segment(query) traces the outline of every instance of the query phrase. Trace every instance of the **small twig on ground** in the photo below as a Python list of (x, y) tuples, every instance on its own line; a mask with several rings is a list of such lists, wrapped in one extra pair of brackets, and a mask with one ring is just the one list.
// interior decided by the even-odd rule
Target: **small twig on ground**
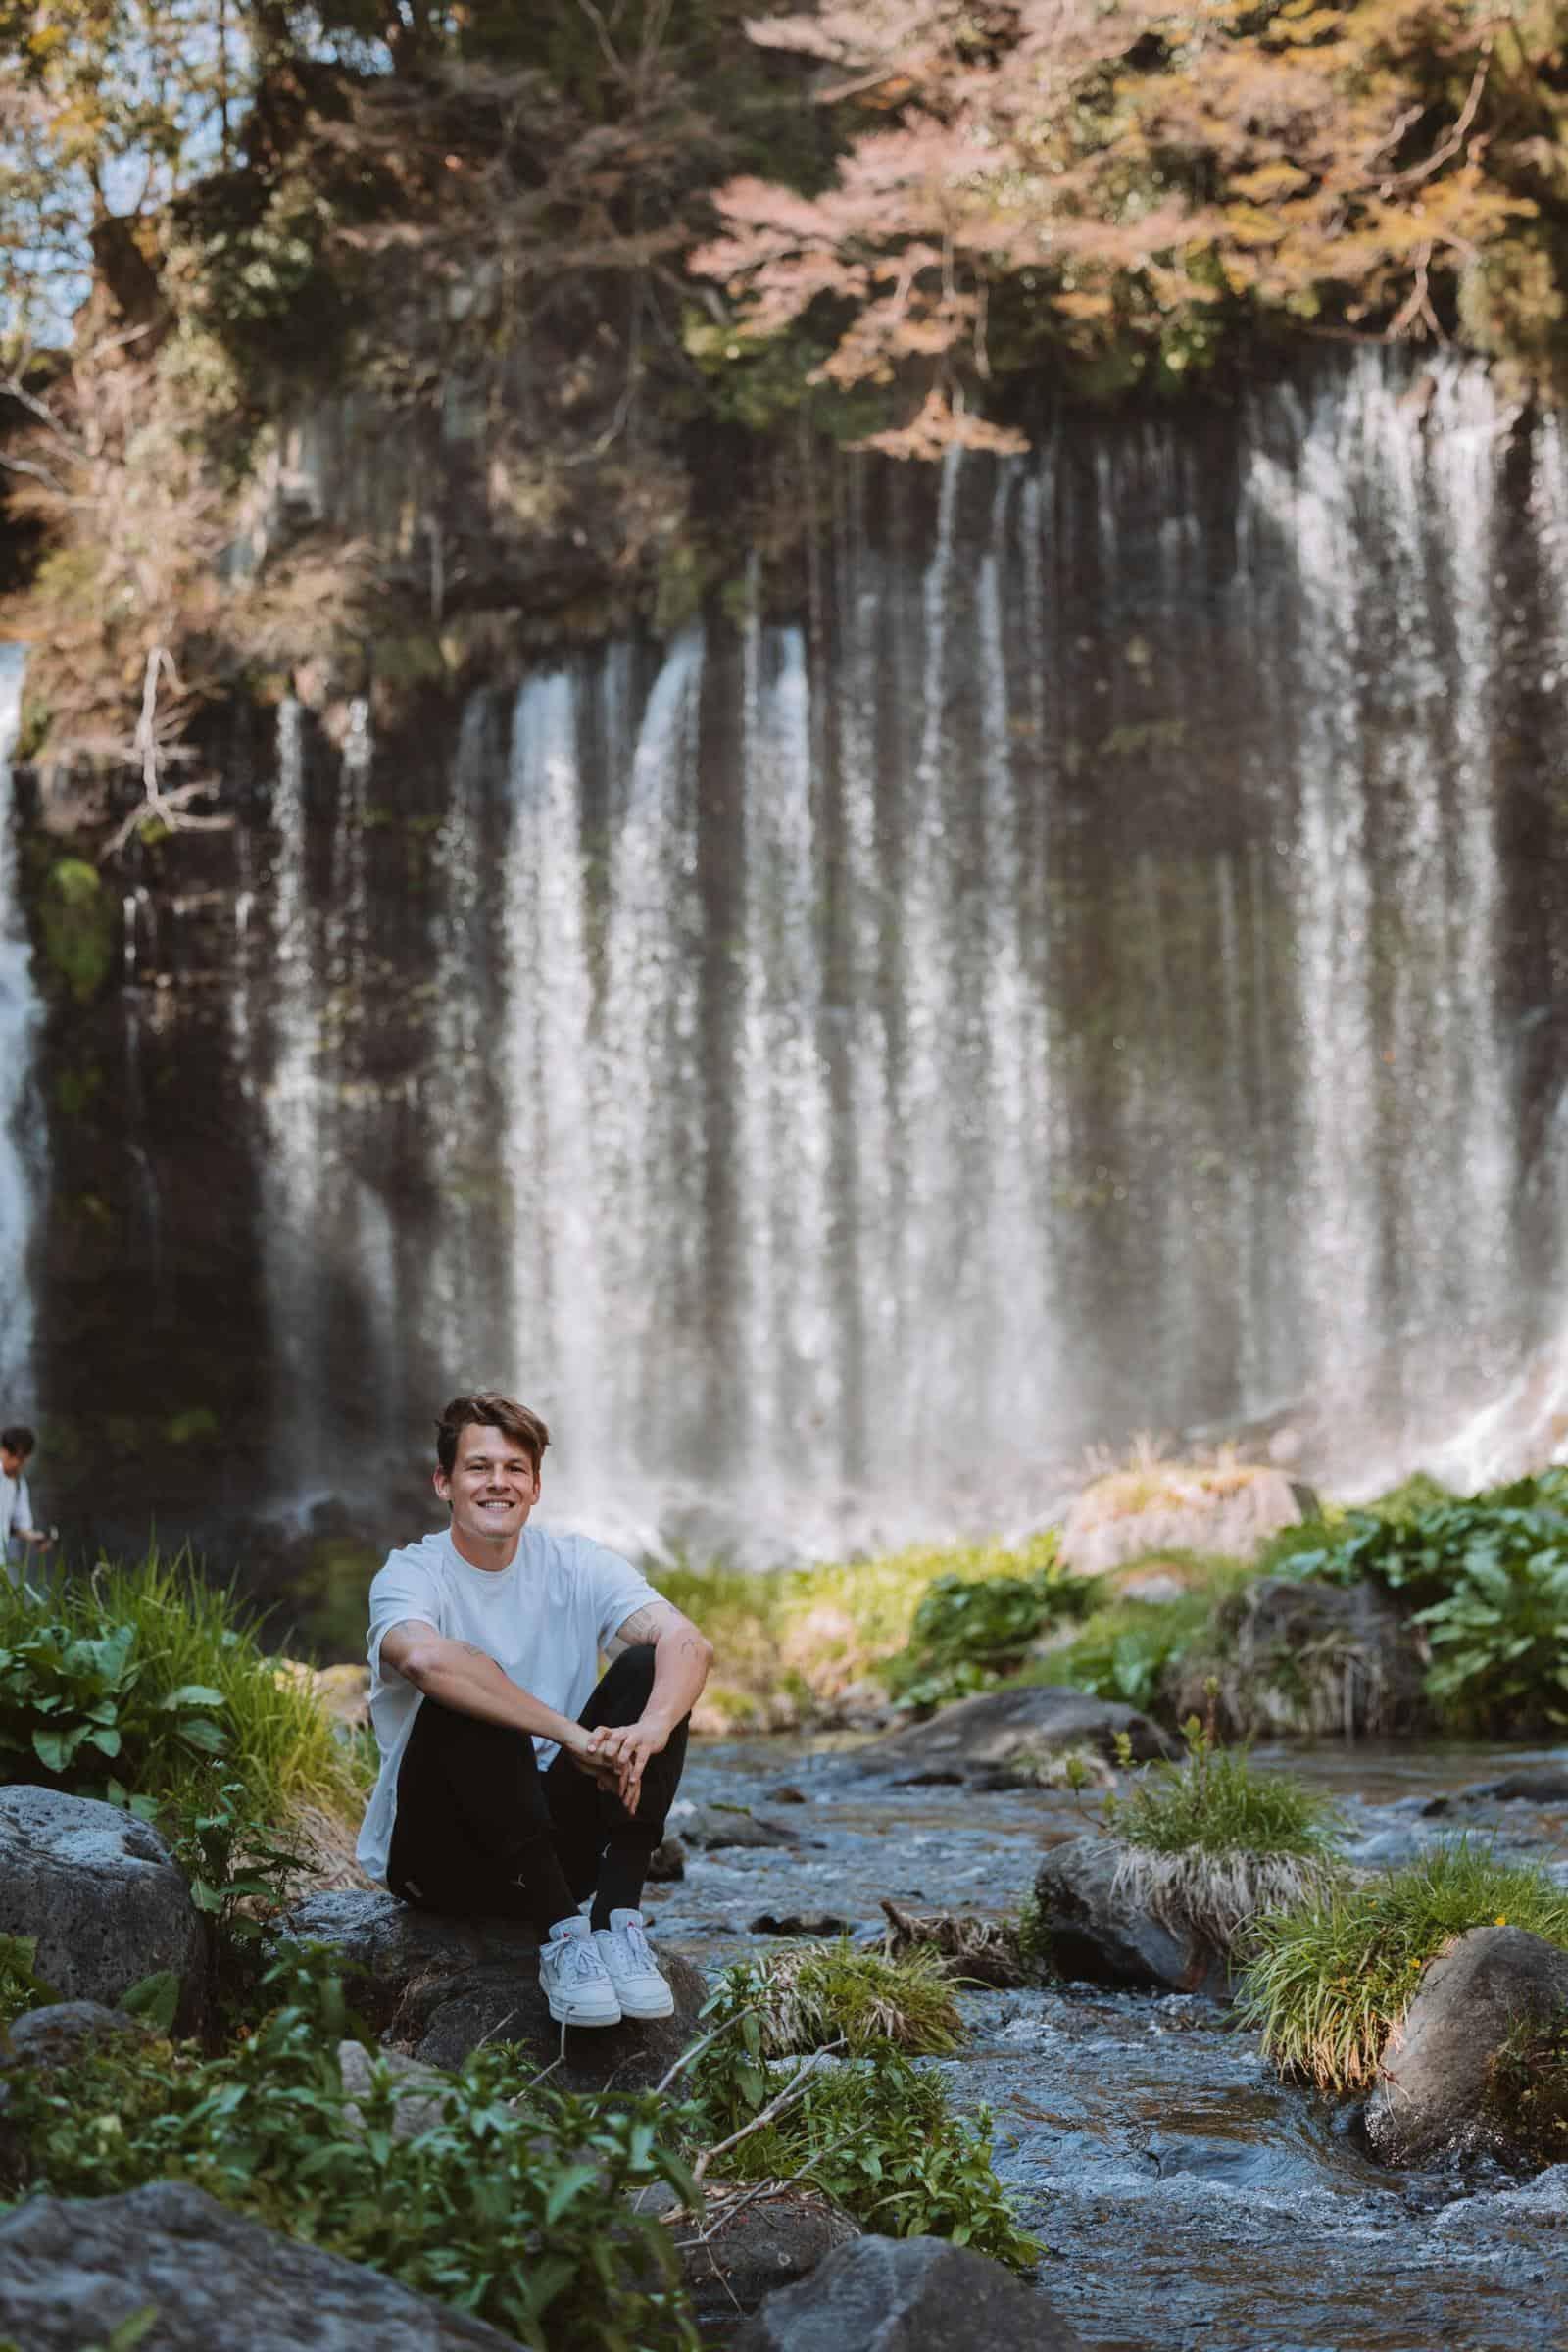
[(679, 2055), (665, 2075), (655, 2087), (657, 2095), (661, 2095), (672, 2086), (682, 2073), (725, 2033), (748, 2016), (758, 2014), (757, 2006), (753, 2006), (735, 2013)]
[(787, 2111), (803, 2097), (819, 2058), (830, 2055), (846, 2046), (846, 2038), (842, 2037), (809, 2054), (802, 2067), (780, 2093), (743, 2127), (724, 2140), (702, 2153), (693, 2166), (693, 2180), (702, 2180), (712, 2161), (730, 2150)]

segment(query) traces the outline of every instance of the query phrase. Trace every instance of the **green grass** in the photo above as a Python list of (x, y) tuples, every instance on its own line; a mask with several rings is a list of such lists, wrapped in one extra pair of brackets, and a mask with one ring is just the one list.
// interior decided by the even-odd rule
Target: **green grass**
[(1215, 1748), (1192, 1718), (1186, 1728), (1190, 1751), (1183, 1763), (1155, 1762), (1139, 1773), (1125, 1792), (1105, 1797), (1103, 1811), (1107, 1825), (1122, 1843), (1167, 1854), (1195, 1851), (1216, 1856), (1241, 1851), (1262, 1856), (1332, 1859), (1343, 1843), (1343, 1819), (1334, 1801), (1287, 1774), (1259, 1772), (1245, 1748)]
[(1337, 1886), (1293, 1912), (1265, 1915), (1250, 1932), (1237, 2015), (1261, 2030), (1264, 2051), (1282, 2072), (1339, 2093), (1370, 2086), (1389, 2034), (1402, 2018), (1426, 1965), (1459, 1936), (1480, 1925), (1510, 1924), (1568, 1949), (1568, 1894), (1537, 1867), (1502, 1863), (1467, 1840), (1430, 1852), (1369, 1885)]
[[(929, 1952), (890, 1960), (842, 1945), (815, 1945), (727, 1969), (704, 2016), (721, 2027), (694, 2057), (686, 2126), (694, 2158), (700, 2146), (715, 2149), (714, 2177), (737, 2182), (801, 2181), (832, 2197), (867, 2229), (891, 2236), (941, 2234), (1022, 2270), (1038, 2261), (1040, 2247), (1020, 2227), (992, 2168), (990, 2115), (955, 2116), (941, 2072), (912, 2063), (916, 2051), (939, 2055), (954, 2048), (960, 2029), (939, 1958)], [(820, 2056), (842, 2037), (848, 2050)]]
[(958, 2048), (964, 2034), (953, 1998), (952, 1978), (939, 1953), (925, 1945), (893, 1957), (875, 1949), (858, 1948), (843, 1939), (791, 1945), (751, 1962), (737, 1962), (724, 1972), (709, 2012), (719, 2021), (748, 2011), (758, 2020), (757, 2050), (762, 2059), (818, 2050), (840, 2039), (852, 2053), (862, 2053), (873, 2044), (886, 2041), (911, 2055), (947, 2055)]
[[(122, 1627), (130, 1629), (129, 1666), (141, 1668), (135, 1700), (150, 1731), (138, 1748), (139, 1768), (129, 1793), (177, 1808), (210, 1782), (215, 1761), (226, 1779), (239, 1784), (256, 1813), (280, 1824), (307, 1804), (347, 1820), (362, 1802), (358, 1778), (323, 1710), (299, 1679), (279, 1675), (234, 1596), (204, 1582), (184, 1558), (170, 1560), (153, 1551), (138, 1564), (109, 1564), (47, 1594), (0, 1580), (0, 1655), (54, 1624), (73, 1642), (100, 1642)], [(223, 1748), (218, 1756), (191, 1751), (164, 1698), (144, 1707), (146, 1696), (188, 1690), (212, 1690), (220, 1702), (207, 1710), (222, 1735)], [(83, 1770), (109, 1768), (122, 1761), (85, 1748), (77, 1752)], [(24, 1777), (13, 1759), (12, 1778)]]
[(836, 1698), (847, 1687), (873, 1678), (887, 1662), (907, 1648), (919, 1604), (938, 1578), (953, 1577), (967, 1583), (1037, 1577), (1055, 1560), (1055, 1535), (1049, 1530), (1013, 1550), (987, 1544), (960, 1546), (915, 1546), (878, 1558), (755, 1573), (714, 1566), (648, 1563), (655, 1587), (695, 1621), (715, 1644), (717, 1662), (704, 1702), (710, 1719), (769, 1721), (784, 1690), (800, 1719)]

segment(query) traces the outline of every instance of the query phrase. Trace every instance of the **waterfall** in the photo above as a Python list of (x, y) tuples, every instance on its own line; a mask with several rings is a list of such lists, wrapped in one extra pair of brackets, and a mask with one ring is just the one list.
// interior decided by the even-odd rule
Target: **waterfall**
[(17, 734), (25, 659), (23, 647), (0, 645), (0, 1410), (12, 1415), (25, 1408), (32, 1370), (33, 1308), (28, 1273), (28, 1254), (33, 1226), (35, 1143), (39, 1123), (32, 1098), (32, 1051), (39, 1010), (30, 978), (28, 950), (16, 895), (17, 879), (9, 759)]
[(1295, 1431), (1307, 1469), (1342, 1492), (1459, 1455), (1477, 1477), (1557, 1443), (1568, 1391), (1566, 1123), (1558, 1061), (1568, 867), (1549, 814), (1568, 662), (1568, 448), (1556, 419), (1517, 415), (1482, 368), (1363, 351), (1249, 389), (1234, 410), (1062, 422), (1019, 461), (956, 453), (929, 472), (845, 456), (828, 474), (807, 612), (772, 607), (760, 556), (728, 599), (662, 644), (631, 637), (477, 691), (415, 777), (350, 710), (339, 756), (292, 702), (281, 707), (269, 822), (245, 845), (230, 1042), (256, 1120), (277, 1465), (296, 1497), (420, 1454), (433, 1405), (470, 1381), (513, 1386), (553, 1422), (549, 1506), (631, 1544), (675, 1541), (765, 1558), (1039, 1519), (1077, 1475), (1085, 1447), (1138, 1432)]

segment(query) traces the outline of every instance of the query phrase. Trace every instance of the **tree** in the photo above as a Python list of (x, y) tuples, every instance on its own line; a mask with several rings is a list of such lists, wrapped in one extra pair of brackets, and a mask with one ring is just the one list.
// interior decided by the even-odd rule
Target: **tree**
[[(726, 232), (693, 257), (695, 270), (723, 282), (745, 337), (828, 330), (823, 380), (894, 387), (925, 421), (872, 436), (880, 447), (934, 447), (961, 404), (999, 371), (1053, 361), (1086, 389), (1151, 376), (1169, 381), (1212, 358), (1228, 325), (1262, 315), (1310, 328), (1446, 337), (1463, 324), (1471, 340), (1543, 356), (1542, 316), (1556, 328), (1564, 210), (1553, 160), (1567, 115), (1555, 5), (1501, 12), (1488, 0), (1212, 0), (1180, 10), (1137, 0), (996, 0), (978, 9), (951, 0), (880, 0), (753, 26), (754, 39), (813, 61), (819, 103), (849, 117), (849, 139), (834, 187), (814, 198), (758, 176), (730, 182), (715, 198)], [(1539, 258), (1528, 294), (1487, 303), (1523, 249)]]

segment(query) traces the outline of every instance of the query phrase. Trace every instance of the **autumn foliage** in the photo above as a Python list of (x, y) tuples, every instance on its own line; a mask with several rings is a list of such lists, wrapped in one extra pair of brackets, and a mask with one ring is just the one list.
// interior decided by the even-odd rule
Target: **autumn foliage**
[(1542, 371), (1562, 361), (1563, 116), (1568, 100), (1560, 10), (1538, 0), (1508, 10), (1472, 0), (1219, 0), (1178, 10), (1142, 0), (1024, 0), (975, 7), (956, 0), (879, 0), (754, 24), (753, 39), (807, 62), (819, 103), (845, 122), (845, 146), (833, 185), (813, 197), (755, 175), (730, 181), (715, 196), (724, 231), (694, 255), (693, 268), (722, 283), (744, 337), (771, 339), (809, 324), (828, 341), (819, 380), (903, 389), (905, 418), (869, 437), (878, 447), (920, 454), (952, 432), (982, 438), (970, 412), (1000, 377), (1053, 364), (1083, 390), (1113, 390), (1139, 378), (1177, 379), (1214, 356), (1228, 330), (1263, 318), (1312, 331), (1462, 339)]

